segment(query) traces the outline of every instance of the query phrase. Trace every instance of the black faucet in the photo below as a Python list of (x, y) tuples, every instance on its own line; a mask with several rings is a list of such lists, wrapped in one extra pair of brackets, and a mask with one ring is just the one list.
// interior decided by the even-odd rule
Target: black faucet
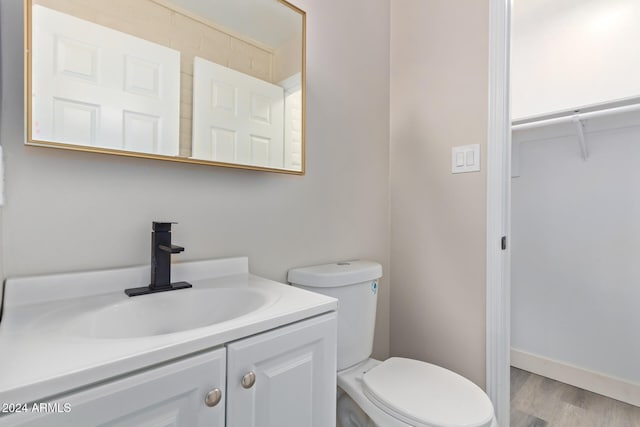
[(171, 225), (176, 223), (168, 222), (154, 222), (152, 224), (153, 231), (152, 233), (151, 256), (151, 281), (150, 285), (146, 287), (130, 288), (124, 291), (129, 297), (173, 290), (190, 288), (193, 286), (186, 282), (171, 283), (171, 254), (183, 252), (185, 248), (171, 244)]

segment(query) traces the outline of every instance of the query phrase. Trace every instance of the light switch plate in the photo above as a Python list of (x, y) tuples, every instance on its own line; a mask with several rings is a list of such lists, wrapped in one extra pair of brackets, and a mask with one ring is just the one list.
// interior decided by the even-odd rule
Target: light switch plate
[(473, 144), (469, 145), (452, 147), (452, 173), (459, 173), (476, 172), (480, 171), (480, 144)]

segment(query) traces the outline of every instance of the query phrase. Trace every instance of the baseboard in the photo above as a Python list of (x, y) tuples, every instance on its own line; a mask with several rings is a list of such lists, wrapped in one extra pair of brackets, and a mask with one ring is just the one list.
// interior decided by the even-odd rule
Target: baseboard
[(640, 384), (630, 382), (597, 372), (591, 371), (562, 362), (511, 348), (511, 366), (568, 384), (640, 407)]

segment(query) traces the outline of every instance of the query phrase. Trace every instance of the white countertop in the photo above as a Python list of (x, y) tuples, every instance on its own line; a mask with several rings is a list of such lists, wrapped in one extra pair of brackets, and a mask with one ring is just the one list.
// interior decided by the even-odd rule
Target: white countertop
[[(247, 257), (225, 259), (173, 264), (172, 281), (189, 281), (194, 288), (243, 287), (256, 288), (270, 296), (268, 304), (254, 312), (226, 321), (208, 326), (169, 334), (131, 338), (90, 338), (69, 334), (63, 326), (66, 318), (75, 313), (86, 312), (89, 308), (129, 300), (123, 289), (148, 285), (149, 266), (89, 272), (11, 279), (6, 281), (4, 310), (0, 326), (0, 403), (24, 403), (39, 402), (48, 397), (204, 350), (214, 348), (235, 340), (337, 309), (337, 300), (249, 274)], [(191, 292), (187, 289), (172, 292)]]

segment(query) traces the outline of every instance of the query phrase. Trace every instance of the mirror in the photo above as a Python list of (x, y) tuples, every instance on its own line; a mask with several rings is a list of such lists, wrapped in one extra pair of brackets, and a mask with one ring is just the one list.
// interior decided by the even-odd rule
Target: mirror
[(27, 144), (140, 157), (298, 174), (305, 174), (305, 12), (282, 0), (26, 0), (26, 64)]

